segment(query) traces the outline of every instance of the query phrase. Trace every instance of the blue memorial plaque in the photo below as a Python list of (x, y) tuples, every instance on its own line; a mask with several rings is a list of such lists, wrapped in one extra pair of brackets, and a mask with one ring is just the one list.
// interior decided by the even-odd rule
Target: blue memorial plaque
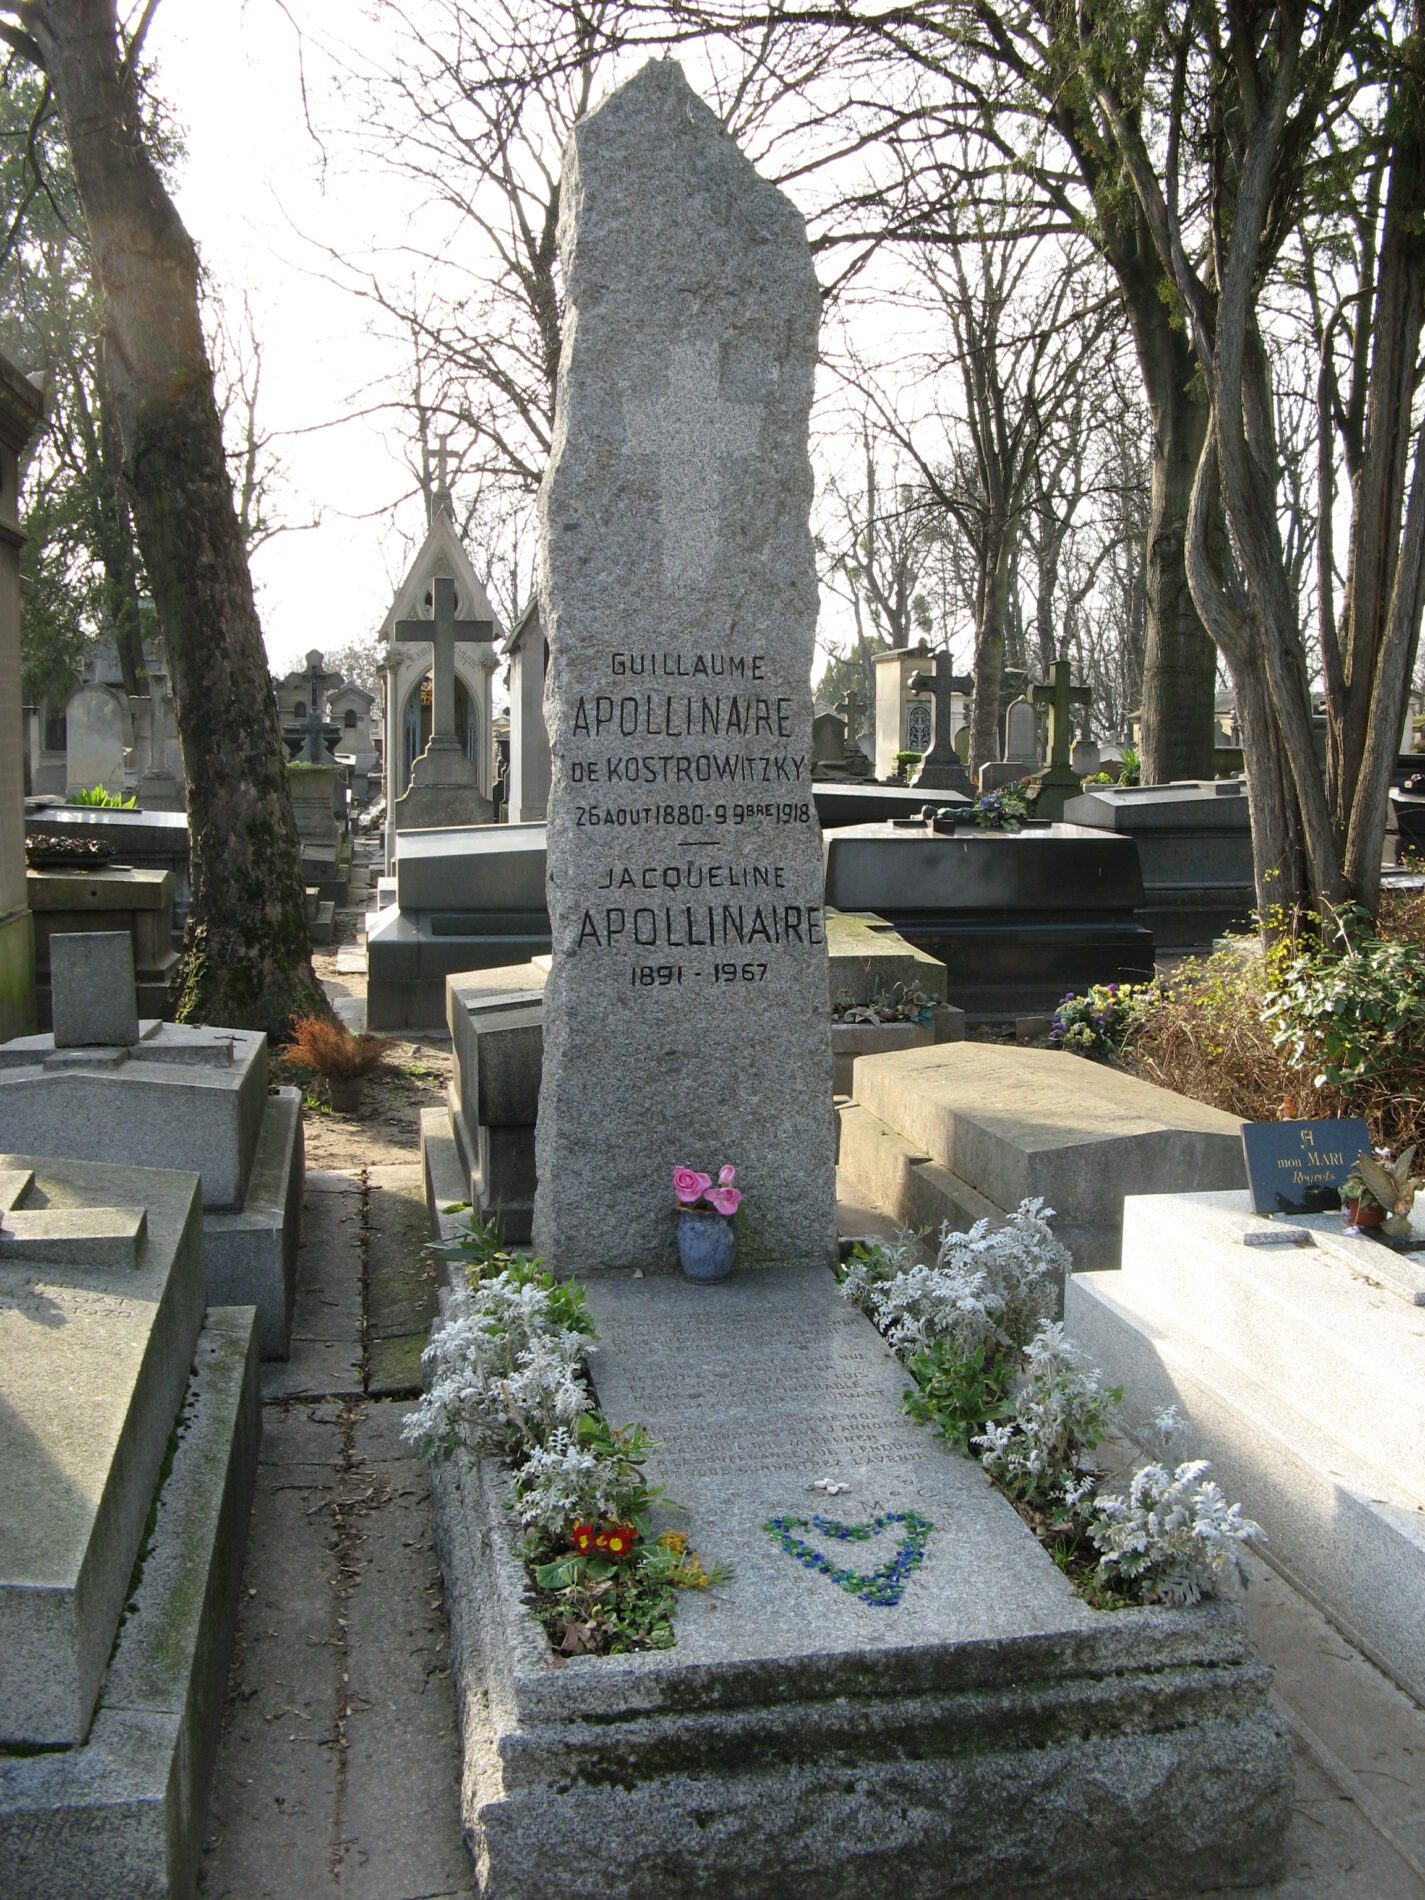
[(1340, 1188), (1362, 1152), (1371, 1153), (1371, 1138), (1364, 1118), (1243, 1124), (1242, 1136), (1253, 1209), (1260, 1215), (1318, 1213), (1341, 1207)]

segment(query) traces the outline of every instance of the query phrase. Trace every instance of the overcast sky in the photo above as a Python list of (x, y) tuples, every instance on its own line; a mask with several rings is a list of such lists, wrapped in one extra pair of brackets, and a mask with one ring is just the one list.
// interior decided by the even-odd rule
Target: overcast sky
[[(409, 477), (376, 428), (366, 421), (339, 422), (356, 394), (387, 366), (385, 349), (364, 333), (365, 314), (355, 299), (322, 281), (316, 241), (362, 252), (385, 220), (397, 229), (405, 216), (397, 182), (322, 171), (321, 156), (304, 126), (296, 38), (273, 0), (168, 0), (155, 17), (150, 43), (163, 95), (172, 102), (187, 143), (174, 191), (184, 221), (229, 303), (248, 292), (263, 351), (261, 420), (285, 433), (278, 446), (291, 475), (280, 511), (294, 521), (323, 517), (318, 529), (281, 535), (258, 550), (252, 562), (271, 663), (284, 672), (311, 647), (331, 648), (374, 629), (384, 614), (399, 575), (398, 555), (424, 523), (420, 503), (408, 495)], [(320, 59), (309, 62), (308, 81), (323, 85)]]
[[(301, 93), (304, 70), (315, 123), (328, 126), (342, 114), (322, 47), (311, 35), (371, 34), (376, 30), (356, 0), (321, 0), (294, 9), (309, 34), (299, 62), (297, 36), (276, 0), (166, 0), (157, 13), (149, 41), (161, 94), (171, 103), (187, 145), (174, 182), (180, 212), (229, 308), (248, 295), (262, 346), (262, 423), (276, 432), (289, 477), (278, 510), (295, 523), (322, 516), (318, 528), (283, 534), (256, 550), (252, 564), (271, 664), (280, 675), (313, 646), (330, 651), (378, 626), (425, 522), (395, 435), (375, 418), (348, 419), (371, 384), (398, 368), (392, 344), (368, 334), (366, 307), (324, 278), (323, 246), (357, 259), (405, 237), (419, 213), (410, 184), (390, 170), (354, 169), (351, 155), (320, 147), (306, 127)], [(821, 640), (842, 644), (852, 632), (848, 609), (823, 590)], [(860, 455), (853, 435), (843, 446), (852, 463)], [(834, 378), (823, 377), (823, 393), (835, 401)], [(479, 547), (470, 547), (476, 570), (486, 570)]]

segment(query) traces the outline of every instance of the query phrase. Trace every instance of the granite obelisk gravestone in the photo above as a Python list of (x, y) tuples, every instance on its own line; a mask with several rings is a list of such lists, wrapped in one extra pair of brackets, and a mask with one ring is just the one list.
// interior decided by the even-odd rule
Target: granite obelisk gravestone
[(671, 61), (650, 63), (576, 127), (565, 162), (560, 225), (568, 303), (552, 456), (543, 494), (543, 608), (551, 652), (545, 706), (553, 763), (548, 832), (548, 893), (554, 960), (545, 998), (534, 1243), (558, 1272), (674, 1265), (671, 1170), (735, 1164), (744, 1194), (738, 1261), (830, 1262), (834, 1244), (834, 1146), (821, 843), (810, 792), (811, 673), (817, 605), (807, 436), (820, 304), (802, 219), (782, 193), (759, 176)]

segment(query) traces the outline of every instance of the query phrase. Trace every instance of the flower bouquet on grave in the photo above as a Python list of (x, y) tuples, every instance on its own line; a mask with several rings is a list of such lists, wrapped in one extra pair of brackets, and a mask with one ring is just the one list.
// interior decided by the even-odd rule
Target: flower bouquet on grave
[(971, 809), (971, 814), (978, 828), (1013, 832), (1021, 828), (1029, 814), (1027, 802), (1024, 794), (1017, 786), (1004, 786), (984, 793), (977, 799)]
[(1397, 1159), (1392, 1157), (1389, 1149), (1378, 1149), (1374, 1155), (1361, 1152), (1351, 1173), (1343, 1181), (1340, 1192), (1348, 1226), (1363, 1230), (1379, 1227), (1391, 1238), (1404, 1239), (1411, 1235), (1410, 1214), (1417, 1191), (1425, 1184), (1425, 1180), (1410, 1173), (1417, 1146), (1411, 1143)]
[(721, 1166), (716, 1177), (681, 1165), (672, 1171), (680, 1265), (688, 1278), (704, 1283), (720, 1280), (731, 1272), (735, 1256), (735, 1235), (731, 1224), (744, 1196), (733, 1184), (737, 1170), (730, 1164)]

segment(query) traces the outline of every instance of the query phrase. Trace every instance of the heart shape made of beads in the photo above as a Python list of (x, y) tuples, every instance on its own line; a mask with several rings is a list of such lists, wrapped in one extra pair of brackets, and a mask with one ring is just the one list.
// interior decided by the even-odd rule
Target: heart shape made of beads
[[(817, 1514), (807, 1518), (785, 1515), (772, 1518), (763, 1527), (778, 1545), (810, 1571), (820, 1574), (870, 1605), (890, 1608), (898, 1604), (911, 1575), (923, 1560), (933, 1524), (914, 1511), (883, 1513), (861, 1524), (849, 1524)], [(893, 1525), (903, 1525), (906, 1530), (892, 1558), (870, 1574), (834, 1564), (825, 1553), (806, 1541), (796, 1533), (811, 1530), (840, 1542), (868, 1542)]]

